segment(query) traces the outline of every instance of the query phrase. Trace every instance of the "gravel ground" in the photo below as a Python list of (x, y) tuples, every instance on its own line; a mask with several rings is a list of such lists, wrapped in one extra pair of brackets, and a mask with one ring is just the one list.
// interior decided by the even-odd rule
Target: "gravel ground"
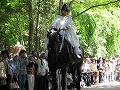
[(110, 82), (106, 83), (103, 83), (95, 85), (93, 85), (90, 87), (82, 87), (82, 89), (80, 90), (120, 90), (120, 82)]

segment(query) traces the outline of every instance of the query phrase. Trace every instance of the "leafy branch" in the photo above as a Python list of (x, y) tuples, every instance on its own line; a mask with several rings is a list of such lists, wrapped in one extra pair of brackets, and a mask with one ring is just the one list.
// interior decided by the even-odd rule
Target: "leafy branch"
[(75, 0), (71, 0), (69, 4), (69, 11), (72, 7), (72, 5)]
[(71, 18), (76, 18), (77, 17), (83, 13), (93, 8), (99, 7), (102, 6), (107, 6), (107, 5), (115, 3), (120, 1), (120, 0), (116, 0), (118, 1), (112, 1), (108, 3), (104, 4), (101, 4), (92, 6), (81, 12), (75, 16), (74, 16)]

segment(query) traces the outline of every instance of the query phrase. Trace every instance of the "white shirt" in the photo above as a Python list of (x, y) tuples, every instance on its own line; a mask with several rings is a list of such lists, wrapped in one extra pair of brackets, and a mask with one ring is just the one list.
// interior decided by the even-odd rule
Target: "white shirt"
[[(46, 75), (46, 70), (49, 72), (48, 62), (45, 59), (42, 59), (40, 60), (39, 58), (37, 64), (38, 64), (38, 72), (37, 73), (38, 73), (38, 75), (45, 76)], [(42, 61), (41, 61), (42, 60)]]
[(90, 71), (90, 67), (87, 61), (84, 61), (82, 67), (82, 73), (88, 73)]
[(66, 36), (65, 37), (70, 43), (73, 47), (79, 47), (80, 45), (79, 46), (79, 41), (76, 34), (76, 30), (73, 24), (72, 19), (70, 16), (65, 16), (57, 15), (53, 21), (52, 24), (53, 27), (58, 29), (58, 30), (62, 28), (63, 30), (63, 28), (67, 30), (65, 30)]

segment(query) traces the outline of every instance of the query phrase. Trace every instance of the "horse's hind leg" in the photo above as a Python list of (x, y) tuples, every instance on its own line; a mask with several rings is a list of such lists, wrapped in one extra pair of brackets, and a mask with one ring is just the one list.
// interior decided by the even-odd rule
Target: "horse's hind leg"
[(80, 84), (81, 78), (81, 74), (80, 63), (77, 63), (77, 74), (78, 76), (76, 86), (77, 90), (80, 90), (81, 89)]
[(52, 79), (52, 90), (57, 90), (57, 86), (56, 77), (56, 70), (52, 70), (54, 71), (51, 71)]
[(66, 69), (61, 69), (62, 77), (61, 83), (62, 89), (62, 90), (66, 90)]

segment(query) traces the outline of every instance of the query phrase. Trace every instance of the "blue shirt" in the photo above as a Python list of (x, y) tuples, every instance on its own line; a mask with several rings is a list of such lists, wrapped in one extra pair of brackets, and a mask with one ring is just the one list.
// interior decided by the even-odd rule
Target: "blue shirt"
[(6, 59), (7, 67), (7, 74), (12, 75), (12, 70), (11, 63), (12, 61), (8, 59)]
[(18, 74), (20, 64), (19, 61), (11, 61), (12, 73), (14, 74)]
[(20, 66), (19, 74), (22, 75), (26, 75), (27, 73), (27, 66), (29, 63), (27, 58), (24, 58), (20, 56), (19, 58)]

